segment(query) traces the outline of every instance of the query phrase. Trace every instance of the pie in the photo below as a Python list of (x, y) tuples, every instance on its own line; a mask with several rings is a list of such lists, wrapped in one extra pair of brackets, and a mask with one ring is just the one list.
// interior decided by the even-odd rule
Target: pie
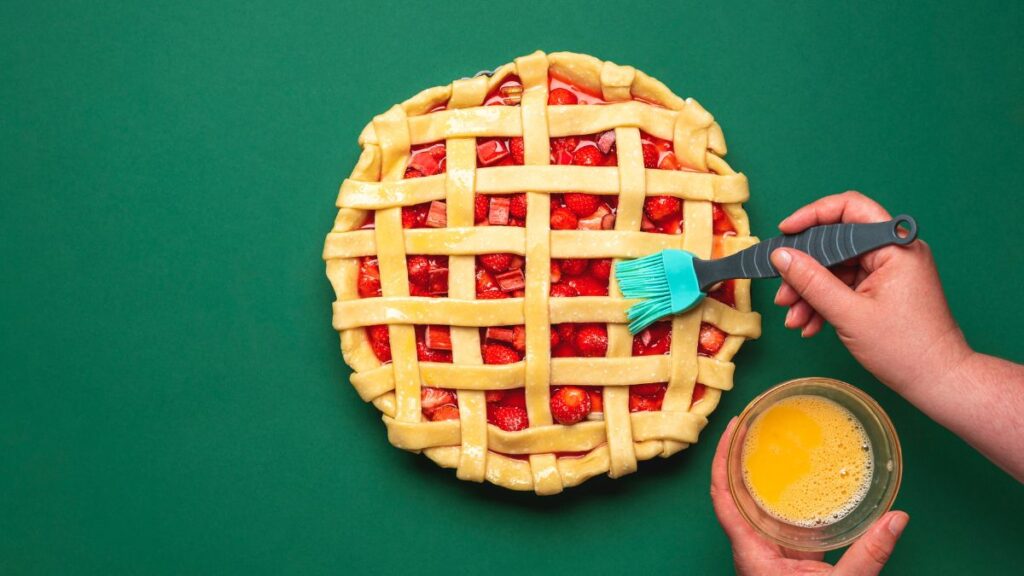
[(636, 471), (638, 460), (669, 456), (696, 442), (722, 392), (733, 387), (734, 356), (745, 339), (760, 336), (760, 316), (751, 311), (749, 280), (723, 282), (698, 306), (631, 336), (625, 314), (632, 301), (621, 298), (614, 279), (613, 262), (678, 247), (706, 258), (728, 255), (755, 243), (742, 204), (748, 197), (747, 179), (722, 160), (727, 150), (719, 124), (695, 100), (678, 98), (660, 82), (634, 69), (580, 54), (535, 52), (488, 73), (426, 90), (376, 117), (360, 134), (361, 155), (350, 177), (341, 184), (336, 222), (327, 237), (323, 255), (335, 294), (333, 321), (357, 394), (382, 412), (389, 440), (395, 447), (422, 453), (443, 467), (456, 468), (458, 478), (551, 495), (603, 472), (614, 478)]

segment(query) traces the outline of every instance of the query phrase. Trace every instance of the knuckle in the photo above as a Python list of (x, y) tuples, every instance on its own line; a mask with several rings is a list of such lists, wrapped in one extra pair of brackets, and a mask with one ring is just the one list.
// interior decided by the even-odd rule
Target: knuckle
[(874, 541), (866, 541), (864, 548), (865, 552), (870, 559), (879, 565), (884, 565), (890, 557), (891, 552), (888, 548)]

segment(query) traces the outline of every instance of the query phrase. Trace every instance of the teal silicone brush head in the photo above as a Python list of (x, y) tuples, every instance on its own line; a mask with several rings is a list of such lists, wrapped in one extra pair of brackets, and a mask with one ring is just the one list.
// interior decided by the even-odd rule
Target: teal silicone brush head
[(616, 281), (625, 298), (642, 300), (631, 306), (627, 312), (630, 332), (635, 335), (657, 320), (665, 316), (682, 312), (699, 302), (705, 295), (700, 289), (693, 263), (694, 255), (683, 250), (666, 250), (634, 260), (617, 263), (615, 267)]

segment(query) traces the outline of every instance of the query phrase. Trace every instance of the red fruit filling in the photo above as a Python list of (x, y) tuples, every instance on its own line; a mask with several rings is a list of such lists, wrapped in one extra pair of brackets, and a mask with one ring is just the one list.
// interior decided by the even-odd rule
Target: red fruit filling
[(719, 301), (731, 307), (735, 308), (736, 304), (735, 299), (735, 283), (732, 279), (727, 281), (723, 282), (716, 288), (707, 294), (708, 297)]
[(437, 297), (446, 297), (448, 290), (448, 256), (406, 255), (409, 284), (409, 295), (414, 296)]
[(484, 101), (485, 106), (497, 105), (512, 106), (516, 106), (520, 105), (523, 92), (523, 87), (520, 79), (515, 74), (507, 77), (494, 88), (486, 97)]
[(551, 259), (551, 283), (550, 296), (555, 297), (598, 296), (607, 296), (611, 269), (611, 259)]
[(512, 297), (523, 297), (525, 293), (525, 259), (519, 255), (503, 253), (477, 255), (475, 280), (476, 284), (476, 299), (500, 299)]

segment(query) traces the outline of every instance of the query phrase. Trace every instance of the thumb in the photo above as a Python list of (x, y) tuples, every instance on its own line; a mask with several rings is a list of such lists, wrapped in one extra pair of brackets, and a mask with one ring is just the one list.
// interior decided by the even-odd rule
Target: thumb
[(874, 523), (868, 531), (849, 548), (836, 565), (833, 576), (871, 576), (879, 574), (892, 553), (896, 543), (909, 520), (909, 516), (904, 512), (890, 512)]
[(842, 315), (847, 314), (857, 297), (853, 290), (810, 256), (798, 250), (786, 248), (775, 249), (771, 256), (771, 261), (782, 277), (807, 303), (831, 323), (835, 325)]

